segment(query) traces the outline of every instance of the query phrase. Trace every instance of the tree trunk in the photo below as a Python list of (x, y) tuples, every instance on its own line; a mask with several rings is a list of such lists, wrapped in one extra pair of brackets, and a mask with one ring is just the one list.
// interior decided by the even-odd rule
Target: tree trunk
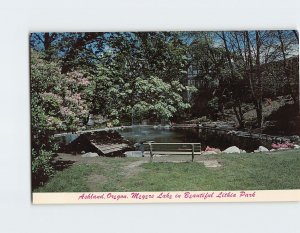
[(257, 109), (257, 123), (259, 128), (261, 128), (263, 124), (263, 120), (262, 103), (262, 95), (263, 93), (262, 80), (260, 66), (260, 54), (261, 40), (260, 36), (259, 31), (256, 31), (256, 75), (258, 84), (258, 88)]
[(240, 99), (233, 107), (234, 112), (239, 124), (239, 128), (244, 128), (245, 125), (244, 122), (243, 114), (241, 108), (241, 104)]
[[(257, 117), (256, 121), (257, 123), (257, 127), (262, 127), (263, 123), (262, 104), (262, 81), (260, 67), (260, 48), (261, 44), (259, 32), (257, 30), (255, 34), (256, 38), (256, 50), (255, 67), (254, 69), (253, 62), (249, 33), (246, 30), (245, 34), (247, 46), (248, 54), (249, 69), (249, 73), (248, 74), (251, 91), (253, 97), (253, 101), (255, 108)], [(253, 74), (255, 74), (256, 78), (256, 86), (253, 79)]]
[(298, 94), (297, 90), (295, 91), (294, 91), (292, 86), (291, 83), (292, 82), (290, 72), (287, 66), (286, 54), (285, 50), (284, 41), (282, 35), (282, 31), (277, 30), (280, 43), (280, 47), (283, 58), (283, 67), (285, 75), (285, 76), (287, 80), (286, 85), (287, 83), (289, 93), (291, 94), (293, 100), (296, 107), (298, 107), (298, 102), (297, 100), (299, 95)]
[(293, 32), (296, 38), (298, 43), (299, 43), (299, 38), (297, 30), (293, 30)]
[[(224, 45), (225, 51), (226, 51), (226, 55), (229, 65), (231, 77), (231, 83), (233, 82), (235, 78), (233, 65), (231, 59), (230, 51), (229, 51), (226, 39), (226, 36), (224, 32), (222, 32), (222, 37)], [(239, 110), (241, 107), (241, 101), (231, 97), (234, 104), (233, 109), (235, 113), (235, 115), (239, 123), (239, 125), (242, 129), (244, 127), (244, 123), (243, 116), (241, 113), (241, 110), (238, 112), (236, 108), (237, 106)]]
[(55, 33), (44, 33), (44, 38), (43, 42), (46, 56), (46, 60), (50, 61), (53, 54), (52, 47), (52, 43), (55, 39), (57, 34)]

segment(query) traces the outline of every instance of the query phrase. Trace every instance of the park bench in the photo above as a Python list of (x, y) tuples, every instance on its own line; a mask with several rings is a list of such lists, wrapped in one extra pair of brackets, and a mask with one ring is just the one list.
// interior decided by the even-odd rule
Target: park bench
[(201, 143), (163, 143), (147, 142), (145, 143), (144, 144), (144, 156), (148, 156), (150, 157), (150, 161), (152, 161), (154, 156), (173, 155), (191, 155), (192, 159), (193, 162), (194, 160), (195, 155), (200, 155), (201, 153)]

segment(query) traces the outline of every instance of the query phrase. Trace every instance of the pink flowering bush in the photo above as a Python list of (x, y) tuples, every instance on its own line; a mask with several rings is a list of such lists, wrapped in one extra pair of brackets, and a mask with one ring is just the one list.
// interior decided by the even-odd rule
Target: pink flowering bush
[(220, 149), (207, 146), (205, 149), (205, 152), (207, 152), (210, 151), (208, 152), (212, 151), (217, 153), (221, 153), (221, 150)]
[(278, 144), (272, 143), (272, 145), (271, 145), (273, 149), (282, 149), (293, 148), (294, 146), (294, 144), (292, 143), (287, 142), (283, 143), (276, 143)]
[(33, 182), (37, 183), (41, 183), (52, 174), (51, 161), (53, 152), (58, 149), (57, 145), (52, 135), (57, 132), (68, 131), (74, 131), (78, 130), (88, 116), (88, 106), (86, 100), (85, 88), (89, 85), (89, 79), (79, 72), (75, 71), (65, 74), (61, 74), (58, 63), (45, 61), (40, 58), (38, 53), (32, 51), (31, 56), (31, 123), (32, 165)]

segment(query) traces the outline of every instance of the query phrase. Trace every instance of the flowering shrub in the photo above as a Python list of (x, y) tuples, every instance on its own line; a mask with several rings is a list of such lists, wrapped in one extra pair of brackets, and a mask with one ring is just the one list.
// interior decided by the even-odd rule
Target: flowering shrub
[(280, 143), (274, 144), (276, 143), (272, 143), (272, 145), (271, 145), (273, 149), (281, 149), (285, 148), (283, 149), (289, 148), (293, 148), (294, 146), (294, 144), (292, 143), (287, 142), (283, 143), (282, 144)]
[(220, 149), (207, 146), (205, 149), (205, 152), (212, 151), (217, 153), (221, 153), (221, 150)]
[(66, 74), (61, 74), (58, 63), (45, 61), (40, 58), (38, 53), (32, 51), (31, 56), (31, 122), (32, 166), (33, 182), (37, 184), (41, 183), (48, 177), (52, 175), (53, 171), (51, 164), (52, 154), (58, 148), (53, 137), (54, 132), (69, 131), (73, 131), (78, 130), (80, 126), (88, 116), (88, 107), (86, 101), (86, 95), (84, 91), (89, 84), (89, 80), (82, 74), (76, 71)]

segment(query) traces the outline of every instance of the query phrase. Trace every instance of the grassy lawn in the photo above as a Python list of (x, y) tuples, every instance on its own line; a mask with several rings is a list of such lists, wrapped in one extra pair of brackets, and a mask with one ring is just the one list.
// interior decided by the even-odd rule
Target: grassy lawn
[(185, 191), (232, 190), (247, 190), (300, 189), (300, 150), (292, 150), (269, 153), (217, 155), (202, 157), (206, 160), (211, 159), (217, 160), (222, 166), (217, 168), (206, 168), (203, 163), (196, 162), (176, 163), (169, 162), (159, 163), (148, 163), (147, 160), (138, 158), (97, 158), (91, 161), (89, 159), (83, 160), (62, 171), (58, 172), (45, 186), (39, 188), (34, 192), (75, 192), (92, 191), (96, 192), (123, 191)]

